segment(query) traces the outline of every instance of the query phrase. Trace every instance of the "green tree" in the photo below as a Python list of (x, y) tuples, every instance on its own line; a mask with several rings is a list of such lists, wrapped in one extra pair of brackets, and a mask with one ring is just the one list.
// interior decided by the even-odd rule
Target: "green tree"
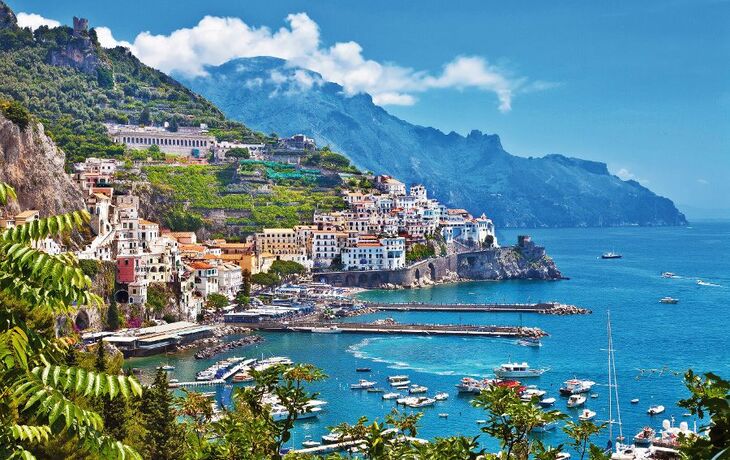
[(269, 273), (262, 272), (251, 275), (251, 282), (258, 285), (268, 287), (274, 286), (280, 284), (281, 280), (277, 274), (273, 273)]
[(694, 436), (687, 438), (683, 437), (680, 441), (682, 455), (688, 459), (703, 458), (721, 459), (730, 457), (730, 381), (724, 379), (713, 373), (707, 373), (702, 376), (695, 374), (691, 369), (685, 373), (684, 380), (690, 394), (688, 398), (680, 400), (678, 405), (689, 410), (691, 414), (703, 419), (707, 418), (708, 423), (700, 428), (701, 432), (707, 431), (709, 436)]
[(306, 273), (306, 268), (301, 264), (297, 262), (293, 261), (279, 260), (275, 260), (268, 271), (268, 273), (272, 273), (280, 277), (285, 279), (295, 275), (302, 275)]
[(146, 126), (151, 124), (151, 119), (150, 110), (148, 106), (145, 106), (141, 112), (139, 118), (138, 124)]
[(410, 263), (426, 259), (435, 255), (435, 251), (434, 247), (430, 244), (426, 244), (416, 243), (406, 252), (406, 261)]
[(250, 159), (250, 153), (248, 148), (244, 148), (236, 147), (237, 148), (232, 148), (225, 152), (226, 157), (236, 158), (241, 159)]
[(113, 297), (107, 310), (107, 329), (111, 331), (116, 331), (120, 326), (120, 320), (118, 307), (116, 302)]
[(144, 389), (140, 406), (145, 433), (143, 438), (144, 444), (145, 457), (151, 459), (170, 460), (179, 458), (182, 454), (181, 450), (182, 444), (180, 429), (175, 420), (176, 416), (173, 405), (173, 397), (170, 391), (166, 372), (158, 368), (153, 384)]
[(221, 311), (224, 307), (228, 306), (230, 302), (228, 298), (224, 295), (217, 293), (212, 293), (207, 296), (206, 302), (206, 307), (215, 311)]
[[(585, 458), (586, 453), (597, 452), (601, 452), (600, 448), (594, 444), (590, 443), (590, 439), (607, 426), (607, 423), (597, 425), (591, 421), (582, 420), (577, 422), (569, 421), (563, 428), (563, 430), (571, 441), (570, 444), (580, 456), (581, 460)], [(608, 460), (610, 456), (598, 457), (594, 454), (590, 454), (590, 460)]]
[[(94, 399), (93, 405), (101, 415), (104, 423), (104, 432), (116, 439), (125, 440), (127, 433), (127, 428), (126, 424), (128, 416), (128, 408), (125, 400), (121, 398), (109, 398), (99, 397)], [(101, 373), (108, 371), (107, 360), (103, 340), (96, 345), (96, 355), (94, 363), (94, 370)]]
[(251, 273), (249, 270), (245, 269), (243, 270), (242, 271), (242, 288), (243, 294), (246, 298), (251, 296)]
[(21, 130), (25, 130), (31, 123), (32, 117), (28, 109), (17, 101), (0, 100), (0, 110), (5, 117), (17, 125)]
[[(34, 248), (34, 242), (50, 237), (62, 237), (87, 224), (89, 216), (85, 210), (44, 218), (0, 232), (0, 352), (0, 457), (30, 459), (52, 443), (74, 443), (76, 455), (103, 458), (140, 457), (134, 450), (104, 433), (103, 419), (98, 413), (87, 408), (83, 401), (92, 398), (122, 398), (141, 393), (141, 388), (135, 379), (72, 367), (66, 364), (72, 337), (56, 337), (54, 327), (37, 327), (38, 320), (53, 325), (58, 316), (72, 316), (77, 305), (101, 306), (101, 299), (90, 291), (91, 281), (79, 267), (77, 260), (70, 254), (50, 255)], [(15, 189), (0, 181), (0, 206), (15, 198)]]
[(155, 283), (150, 283), (147, 290), (147, 300), (145, 306), (148, 312), (150, 312), (156, 316), (161, 316), (171, 304), (174, 298), (174, 295), (168, 286), (164, 283), (157, 282)]

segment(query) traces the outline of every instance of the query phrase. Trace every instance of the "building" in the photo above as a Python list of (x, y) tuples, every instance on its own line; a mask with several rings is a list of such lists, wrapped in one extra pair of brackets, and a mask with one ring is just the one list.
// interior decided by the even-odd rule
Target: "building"
[(405, 238), (401, 237), (385, 238), (379, 239), (371, 235), (366, 235), (358, 238), (357, 243), (342, 249), (342, 262), (344, 270), (396, 270), (405, 267)]
[(210, 294), (219, 292), (218, 277), (218, 268), (206, 262), (196, 261), (189, 264), (190, 269), (194, 272), (194, 277), (195, 289), (203, 298), (207, 298)]
[(381, 175), (376, 177), (375, 183), (375, 187), (387, 194), (395, 196), (402, 196), (406, 195), (406, 187), (404, 183), (399, 181), (395, 179), (390, 176), (385, 175)]
[(162, 152), (173, 154), (198, 158), (206, 155), (214, 145), (216, 139), (204, 128), (180, 127), (175, 131), (171, 131), (162, 127), (156, 127), (129, 125), (106, 124), (108, 133), (115, 143), (121, 143), (132, 149), (147, 149), (153, 145), (158, 146)]
[(340, 256), (341, 250), (345, 245), (348, 235), (347, 233), (336, 230), (317, 230), (312, 232), (312, 259), (314, 267), (323, 268), (327, 268), (332, 265), (333, 261)]

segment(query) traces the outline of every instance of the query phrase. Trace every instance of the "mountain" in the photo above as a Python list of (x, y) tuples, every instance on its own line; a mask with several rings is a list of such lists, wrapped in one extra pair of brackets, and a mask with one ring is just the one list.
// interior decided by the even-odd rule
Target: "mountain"
[(497, 134), (484, 134), (476, 130), (465, 136), (452, 132), (447, 134), (433, 128), (413, 125), (392, 115), (374, 103), (368, 94), (346, 95), (341, 85), (326, 81), (318, 74), (276, 58), (257, 57), (232, 60), (219, 66), (205, 68), (208, 75), (190, 78), (178, 75), (178, 80), (214, 103), (228, 116), (260, 131), (289, 135), (300, 132), (315, 138), (320, 145), (328, 145), (346, 154), (359, 168), (392, 175), (406, 181), (423, 183), (439, 198), (453, 206), (464, 207), (475, 213), (487, 212), (499, 226), (526, 227), (645, 225), (681, 225), (687, 222), (669, 199), (658, 196), (635, 181), (624, 181), (609, 173), (606, 164), (551, 154), (541, 158), (525, 158), (506, 153)]

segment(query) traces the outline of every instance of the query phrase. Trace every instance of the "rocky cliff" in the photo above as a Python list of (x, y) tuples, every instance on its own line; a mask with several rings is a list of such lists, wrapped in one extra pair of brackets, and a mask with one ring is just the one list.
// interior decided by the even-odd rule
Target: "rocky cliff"
[(84, 208), (82, 192), (64, 171), (65, 155), (44, 132), (44, 126), (39, 123), (33, 123), (24, 130), (0, 114), (0, 181), (5, 182), (14, 187), (19, 200), (9, 205), (8, 212), (15, 213), (27, 209), (38, 209), (42, 215), (56, 214)]
[(459, 255), (457, 268), (457, 272), (460, 278), (479, 280), (498, 280), (519, 279), (552, 280), (562, 279), (562, 275), (552, 258), (547, 255), (545, 248), (529, 242), (510, 247), (504, 247)]

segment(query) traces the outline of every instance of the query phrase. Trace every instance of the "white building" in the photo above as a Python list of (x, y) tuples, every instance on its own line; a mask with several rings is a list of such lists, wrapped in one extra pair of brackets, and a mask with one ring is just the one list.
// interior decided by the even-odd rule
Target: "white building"
[(226, 296), (230, 299), (234, 298), (240, 289), (242, 282), (242, 271), (239, 265), (227, 263), (223, 263), (218, 266), (218, 292), (221, 294)]
[(131, 149), (146, 149), (156, 144), (162, 152), (186, 156), (201, 157), (213, 147), (215, 140), (205, 128), (179, 127), (177, 131), (170, 131), (162, 127), (128, 125), (106, 124), (107, 130), (114, 142), (124, 144)]
[(210, 294), (219, 292), (218, 275), (218, 268), (206, 262), (196, 261), (189, 264), (190, 268), (194, 271), (194, 279), (195, 289), (203, 298), (207, 298)]
[(349, 246), (342, 249), (342, 262), (345, 270), (395, 270), (405, 267), (405, 238), (401, 237), (387, 238), (378, 239), (370, 234), (359, 238), (357, 242), (353, 246)]

